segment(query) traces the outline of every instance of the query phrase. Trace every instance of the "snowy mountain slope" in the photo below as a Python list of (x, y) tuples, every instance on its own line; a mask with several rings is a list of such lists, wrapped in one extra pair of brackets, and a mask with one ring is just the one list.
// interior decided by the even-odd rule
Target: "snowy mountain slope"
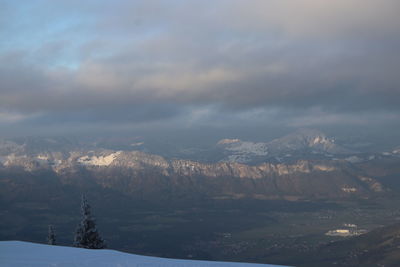
[(225, 139), (218, 141), (217, 146), (221, 148), (225, 151), (227, 155), (224, 161), (231, 162), (246, 163), (252, 161), (254, 157), (262, 157), (268, 155), (268, 147), (267, 143), (261, 143), (263, 142), (256, 143), (248, 141), (242, 141), (238, 139)]
[(0, 241), (0, 266), (15, 267), (86, 267), (137, 267), (141, 266), (168, 267), (177, 267), (182, 266), (195, 267), (218, 266), (248, 267), (267, 266), (277, 266), (272, 265), (241, 263), (219, 262), (171, 259), (143, 256), (132, 254), (124, 253), (112, 250), (92, 250), (68, 247), (54, 246), (16, 241)]
[(121, 155), (121, 151), (117, 151), (117, 152), (109, 154), (105, 156), (102, 155), (98, 156), (88, 156), (86, 155), (79, 158), (78, 158), (77, 162), (78, 162), (84, 165), (104, 166), (108, 166), (117, 158), (120, 153)]

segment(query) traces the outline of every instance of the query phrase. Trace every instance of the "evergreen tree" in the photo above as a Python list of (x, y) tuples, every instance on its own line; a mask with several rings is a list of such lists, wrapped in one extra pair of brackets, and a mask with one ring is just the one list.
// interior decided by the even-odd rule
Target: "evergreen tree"
[(49, 245), (56, 245), (56, 242), (55, 233), (52, 225), (49, 225), (48, 228), (48, 234), (47, 241)]
[(74, 247), (79, 247), (91, 249), (102, 249), (106, 247), (104, 240), (100, 236), (96, 228), (95, 220), (91, 214), (90, 206), (87, 201), (84, 195), (82, 197), (81, 210), (82, 216), (82, 220), (78, 226), (75, 234), (74, 243)]

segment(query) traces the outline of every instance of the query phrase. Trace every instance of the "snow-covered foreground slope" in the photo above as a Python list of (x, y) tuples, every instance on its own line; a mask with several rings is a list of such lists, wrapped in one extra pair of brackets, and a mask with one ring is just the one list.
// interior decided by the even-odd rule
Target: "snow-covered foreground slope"
[(181, 267), (186, 266), (190, 267), (221, 266), (245, 267), (270, 266), (277, 266), (272, 265), (241, 263), (218, 262), (187, 260), (180, 260), (143, 256), (132, 254), (124, 253), (112, 250), (92, 250), (68, 247), (54, 246), (16, 241), (0, 241), (0, 267), (11, 267), (75, 267), (79, 266), (92, 267), (135, 267), (144, 266), (148, 267), (152, 266)]

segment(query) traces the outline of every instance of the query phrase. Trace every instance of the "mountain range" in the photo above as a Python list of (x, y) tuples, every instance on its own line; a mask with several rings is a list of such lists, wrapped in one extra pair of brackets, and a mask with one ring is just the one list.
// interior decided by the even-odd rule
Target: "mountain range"
[(265, 143), (225, 139), (219, 141), (210, 154), (220, 154), (219, 158), (205, 162), (188, 159), (162, 156), (131, 149), (121, 150), (106, 149), (92, 143), (81, 143), (64, 138), (30, 138), (23, 141), (5, 140), (0, 141), (0, 172), (7, 173), (18, 171), (32, 173), (45, 171), (59, 180), (63, 184), (79, 185), (83, 182), (117, 190), (125, 194), (151, 199), (181, 197), (231, 198), (290, 199), (366, 197), (391, 191), (376, 178), (379, 174), (368, 172), (361, 164), (390, 160), (400, 160), (398, 151), (368, 154), (356, 152), (336, 144), (335, 140), (316, 130), (302, 129), (294, 133)]

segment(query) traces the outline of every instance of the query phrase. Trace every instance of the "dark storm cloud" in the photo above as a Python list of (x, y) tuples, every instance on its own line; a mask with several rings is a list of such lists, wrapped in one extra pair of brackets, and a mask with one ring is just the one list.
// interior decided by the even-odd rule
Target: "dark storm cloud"
[(76, 122), (143, 123), (161, 120), (169, 120), (180, 125), (238, 123), (244, 121), (290, 126), (331, 124), (372, 123), (368, 118), (374, 118), (392, 123), (400, 118), (400, 79), (397, 74), (400, 67), (400, 29), (399, 2), (394, 0), (375, 1), (371, 0), (329, 1), (306, 0), (292, 1), (279, 0), (263, 1), (169, 1), (146, 1), (50, 1), (26, 2), (4, 1), (7, 19), (0, 20), (0, 28), (4, 41), (0, 46), (0, 123), (29, 121), (43, 124), (57, 122)]

